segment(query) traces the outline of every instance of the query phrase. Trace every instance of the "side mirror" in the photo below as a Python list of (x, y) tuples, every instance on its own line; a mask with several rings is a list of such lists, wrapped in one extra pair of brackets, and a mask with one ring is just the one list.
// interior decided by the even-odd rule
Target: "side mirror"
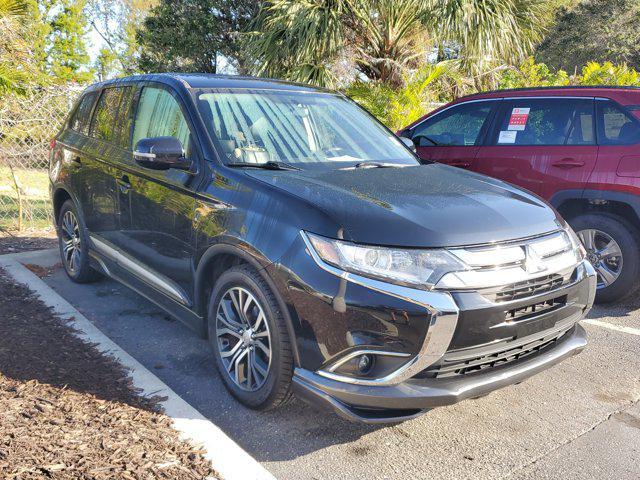
[(416, 147), (412, 139), (404, 136), (399, 136), (400, 139), (404, 145), (414, 152), (416, 152)]
[(192, 170), (192, 162), (185, 158), (181, 141), (174, 137), (164, 136), (158, 137), (143, 138), (137, 142), (133, 155), (136, 162), (143, 167), (156, 170), (161, 170), (176, 169), (188, 171)]

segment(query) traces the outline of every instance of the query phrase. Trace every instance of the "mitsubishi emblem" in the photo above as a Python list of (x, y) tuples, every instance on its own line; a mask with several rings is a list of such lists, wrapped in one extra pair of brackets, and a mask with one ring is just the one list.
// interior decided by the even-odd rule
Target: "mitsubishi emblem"
[(525, 251), (525, 259), (524, 268), (527, 273), (537, 273), (546, 270), (547, 268), (540, 257), (530, 245), (527, 245), (524, 247)]

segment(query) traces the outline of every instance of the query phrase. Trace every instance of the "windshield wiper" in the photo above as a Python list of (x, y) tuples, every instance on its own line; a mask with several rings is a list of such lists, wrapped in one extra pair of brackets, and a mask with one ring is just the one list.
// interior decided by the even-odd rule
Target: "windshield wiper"
[(341, 170), (357, 169), (372, 168), (389, 168), (407, 166), (409, 165), (404, 165), (393, 163), (389, 163), (373, 161), (365, 161), (363, 162), (359, 162), (352, 166), (342, 168)]
[(235, 162), (225, 163), (226, 166), (236, 168), (248, 167), (265, 169), (272, 170), (301, 170), (300, 168), (290, 164), (284, 162), (276, 161), (269, 161), (262, 163)]

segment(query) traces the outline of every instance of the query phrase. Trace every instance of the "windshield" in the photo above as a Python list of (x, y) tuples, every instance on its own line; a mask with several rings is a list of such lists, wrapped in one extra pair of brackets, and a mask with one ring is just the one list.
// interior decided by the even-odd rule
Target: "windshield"
[(226, 163), (250, 163), (283, 162), (301, 167), (305, 165), (330, 164), (341, 167), (372, 161), (404, 165), (417, 165), (417, 161), (398, 139), (352, 102), (338, 95), (327, 93), (312, 93), (266, 90), (253, 90), (221, 91), (208, 90), (197, 93), (198, 107), (211, 137), (219, 144), (226, 157)]

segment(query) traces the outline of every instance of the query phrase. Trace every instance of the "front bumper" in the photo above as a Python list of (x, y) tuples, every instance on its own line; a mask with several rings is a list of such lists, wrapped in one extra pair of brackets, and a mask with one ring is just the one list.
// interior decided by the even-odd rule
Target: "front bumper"
[(506, 366), (493, 368), (486, 373), (479, 373), (453, 379), (412, 379), (393, 386), (375, 387), (349, 384), (325, 378), (315, 373), (296, 368), (293, 379), (294, 390), (299, 397), (312, 403), (329, 408), (348, 420), (370, 423), (383, 423), (406, 420), (433, 408), (453, 404), (466, 399), (481, 397), (497, 389), (520, 382), (582, 351), (587, 343), (586, 331), (577, 323), (554, 347), (529, 359), (513, 363)]
[[(591, 309), (595, 292), (596, 275), (592, 266), (586, 260), (577, 266), (571, 282), (549, 292), (499, 306), (495, 303), (487, 304), (472, 295), (458, 295), (445, 292), (430, 292), (416, 300), (432, 312), (429, 330), (421, 349), (407, 361), (404, 368), (384, 377), (365, 381), (333, 375), (326, 369), (312, 370), (296, 367), (293, 379), (294, 390), (300, 398), (331, 409), (349, 420), (370, 423), (379, 423), (405, 420), (432, 408), (486, 395), (492, 391), (521, 381), (581, 351), (587, 344), (585, 331), (576, 323)], [(547, 340), (537, 342), (532, 354), (512, 357), (508, 362), (496, 362), (488, 368), (466, 371), (462, 374), (440, 377), (436, 374), (425, 374), (427, 368), (441, 365), (446, 368), (447, 357), (470, 358), (470, 354), (500, 354), (500, 348), (521, 348), (542, 337)], [(504, 311), (532, 301), (543, 302), (560, 296), (567, 304), (537, 316), (532, 320), (519, 321), (511, 332), (512, 338), (504, 340), (504, 324), (495, 323), (504, 318)], [(439, 303), (437, 307), (425, 305), (428, 298), (437, 299)], [(498, 339), (492, 340), (486, 336), (501, 331)], [(468, 337), (467, 331), (472, 331), (474, 337)], [(482, 337), (486, 342), (475, 342)]]

